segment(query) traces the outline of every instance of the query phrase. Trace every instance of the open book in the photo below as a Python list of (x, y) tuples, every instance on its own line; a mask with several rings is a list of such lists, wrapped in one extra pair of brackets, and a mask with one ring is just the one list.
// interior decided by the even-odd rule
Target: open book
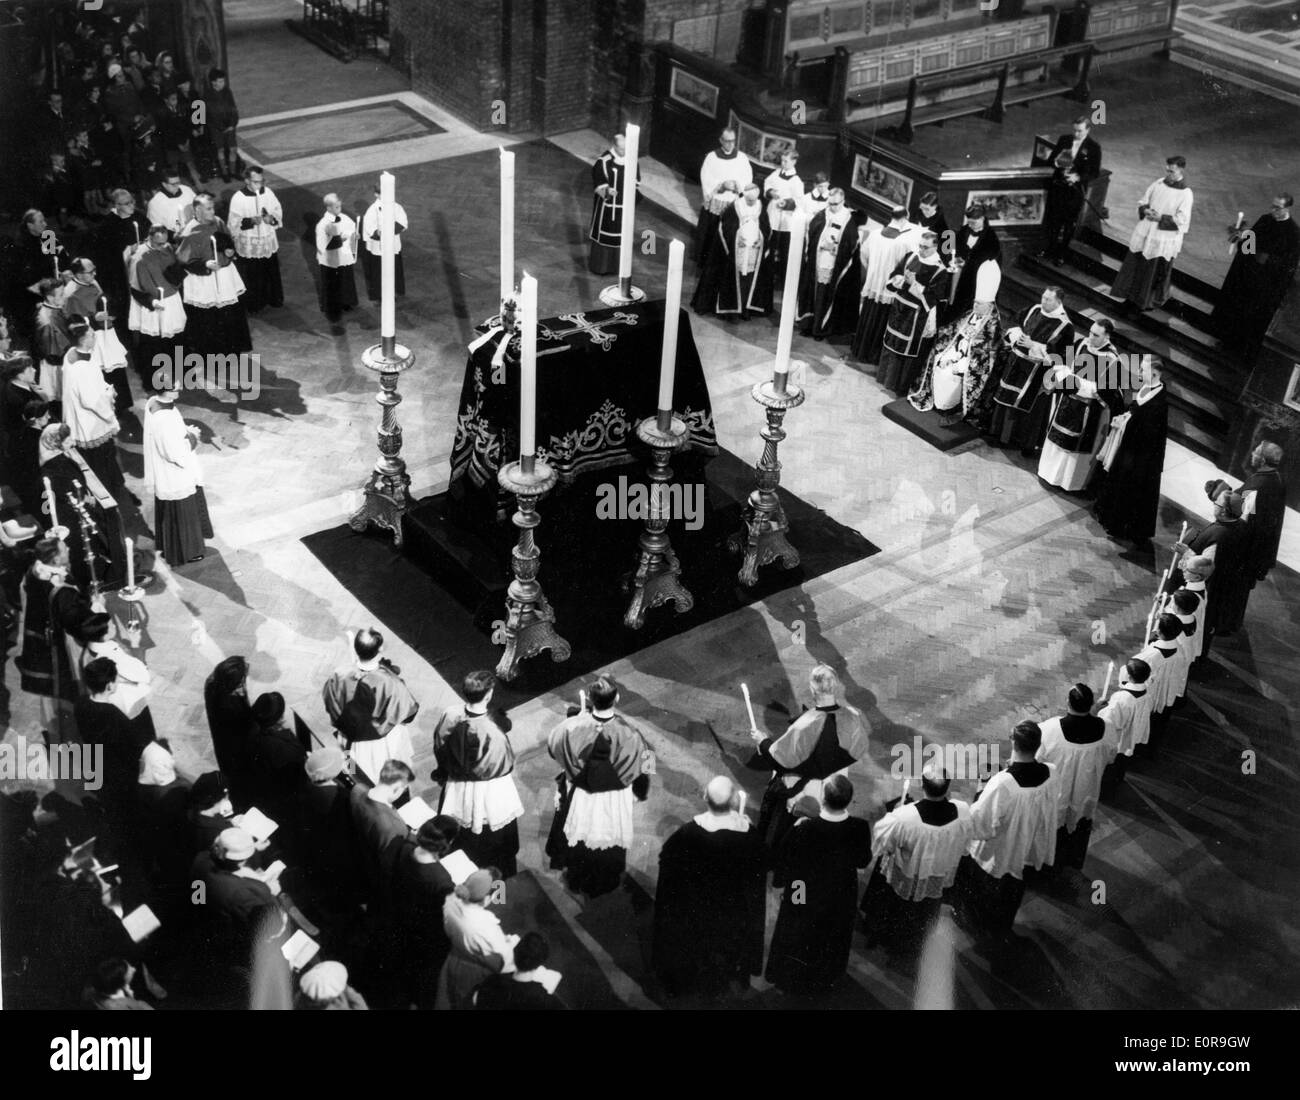
[(320, 946), (306, 933), (299, 928), (281, 947), (281, 953), (295, 971), (302, 970), (319, 952)]

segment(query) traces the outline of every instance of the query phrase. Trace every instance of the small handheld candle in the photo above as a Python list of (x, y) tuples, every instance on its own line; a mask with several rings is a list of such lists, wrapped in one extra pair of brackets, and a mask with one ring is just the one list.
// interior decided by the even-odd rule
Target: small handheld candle
[[(538, 305), (537, 279), (525, 274), (520, 284), (521, 329), (520, 455), (522, 460), (531, 460), (535, 457), (536, 379)], [(502, 339), (510, 339), (507, 334)]]
[(742, 682), (741, 687), (750, 725), (750, 729), (756, 731), (757, 729), (756, 721), (747, 684)]
[(1100, 698), (1104, 702), (1107, 697), (1112, 679), (1115, 667), (1114, 661), (1110, 661), (1108, 667)]
[(59, 526), (56, 507), (56, 499), (49, 477), (43, 477), (44, 488), (47, 505), (50, 514), (51, 524), (55, 527)]
[(127, 589), (131, 590), (135, 588), (134, 546), (133, 539), (128, 536), (124, 538), (124, 542), (127, 576)]

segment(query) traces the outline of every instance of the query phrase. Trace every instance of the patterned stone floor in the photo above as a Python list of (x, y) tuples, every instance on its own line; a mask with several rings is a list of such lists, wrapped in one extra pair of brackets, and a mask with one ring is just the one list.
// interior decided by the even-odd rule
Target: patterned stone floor
[[(645, 970), (641, 896), (653, 893), (659, 843), (698, 810), (700, 788), (714, 773), (733, 773), (757, 800), (763, 777), (742, 767), (747, 745), (738, 683), (747, 681), (757, 701), (798, 711), (813, 664), (832, 663), (873, 725), (871, 758), (854, 770), (855, 812), (872, 818), (896, 791), (888, 767), (917, 733), (944, 743), (999, 741), (1020, 716), (1052, 714), (1073, 680), (1101, 681), (1106, 661), (1135, 652), (1155, 579), (1152, 564), (1107, 541), (1080, 500), (1048, 491), (1020, 461), (978, 444), (943, 456), (879, 415), (886, 396), (873, 379), (836, 359), (838, 349), (796, 338), (809, 400), (787, 420), (783, 484), (881, 545), (883, 553), (628, 657), (609, 670), (625, 685), (624, 710), (642, 726), (660, 758), (660, 776), (648, 802), (637, 808), (630, 891), (583, 903), (542, 867), (555, 768), (540, 745), (578, 683), (514, 711), (525, 865), (621, 1003), (640, 1008), (660, 1003)], [(1297, 979), (1296, 711), (1300, 581), (1283, 569), (1255, 592), (1247, 630), (1218, 649), (1214, 680), (1192, 688), (1190, 705), (1156, 760), (1138, 763), (1119, 799), (1099, 812), (1087, 873), (1059, 894), (1031, 892), (1021, 913), (1022, 951), (1009, 969), (955, 933), (950, 964), (960, 1007), (1254, 1007), (1294, 1004)], [(190, 776), (212, 765), (200, 702), (203, 677), (224, 654), (246, 653), (254, 692), (278, 689), (311, 725), (325, 727), (318, 685), (346, 655), (345, 633), (371, 621), (353, 597), (298, 543), (303, 534), (342, 522), (374, 457), (375, 383), (359, 365), (360, 352), (377, 338), (373, 309), (332, 330), (317, 312), (309, 248), (298, 237), (326, 190), (337, 190), (354, 212), (371, 174), (297, 185), (270, 174), (287, 210), (281, 252), (287, 306), (252, 322), (267, 371), (262, 399), (240, 405), (224, 394), (189, 395), (184, 414), (203, 428), (202, 455), (217, 534), (205, 562), (163, 575), (148, 597), (144, 655), (155, 674), (154, 714)], [(495, 309), (495, 204), (470, 197), (491, 193), (495, 154), (478, 152), (401, 169), (398, 195), (412, 218), (405, 251), (411, 293), (398, 309), (399, 332), (420, 358), (402, 382), (406, 454), (418, 496), (442, 487), (466, 344), (474, 321)], [(604, 280), (585, 274), (586, 166), (550, 144), (519, 145), (518, 258), (541, 281), (543, 308), (593, 304)], [(776, 328), (765, 322), (695, 325), (723, 446), (752, 462), (761, 452), (750, 385), (768, 375)], [(924, 991), (915, 974), (866, 949), (857, 938), (845, 990), (815, 1006), (910, 1007)], [(453, 689), (396, 639), (389, 648), (431, 717)], [(49, 718), (17, 690), (6, 737), (35, 736)], [(324, 87), (313, 104), (289, 68), (260, 73), (265, 101), (280, 81), (301, 110), (328, 104)], [(662, 294), (664, 253), (638, 258), (637, 283)], [(417, 742), (422, 786), (428, 787), (429, 726), (422, 717)], [(642, 222), (668, 240), (678, 225), (647, 208)], [(139, 490), (139, 448), (123, 448), (131, 484)], [(759, 725), (777, 732), (785, 721), (778, 708), (764, 708)], [(1166, 505), (1161, 536), (1167, 544), (1182, 514)], [(766, 989), (745, 1004), (763, 1008), (787, 1003)], [(1242, 750), (1258, 754), (1257, 771), (1243, 775)], [(311, 50), (292, 39), (274, 46), (285, 55)], [(255, 87), (255, 73), (236, 71), (235, 87)]]

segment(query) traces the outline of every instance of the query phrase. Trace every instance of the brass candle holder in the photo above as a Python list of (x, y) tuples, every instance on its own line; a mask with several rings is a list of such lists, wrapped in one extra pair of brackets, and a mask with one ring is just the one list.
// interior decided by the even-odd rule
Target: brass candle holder
[(569, 660), (571, 648), (554, 627), (555, 616), (537, 579), (540, 555), (533, 532), (541, 523), (536, 504), (559, 480), (552, 467), (532, 456), (524, 456), (498, 470), (498, 484), (503, 490), (516, 496), (518, 507), (511, 520), (520, 533), (511, 556), (514, 577), (507, 590), (504, 650), (495, 671), (498, 678), (509, 682), (517, 676), (520, 662), (549, 648), (554, 663)]
[(365, 367), (379, 375), (380, 392), (375, 399), (382, 409), (381, 424), (376, 435), (380, 457), (363, 488), (364, 499), (361, 506), (348, 520), (353, 531), (362, 532), (372, 523), (393, 532), (395, 545), (400, 548), (403, 542), (401, 519), (410, 506), (410, 478), (401, 455), (402, 431), (396, 420), (396, 409), (403, 399), (396, 389), (400, 375), (415, 364), (414, 352), (386, 337), (381, 344), (370, 347), (363, 353), (362, 362)]
[(665, 503), (673, 473), (668, 464), (672, 454), (688, 445), (689, 433), (685, 422), (668, 411), (662, 411), (656, 416), (643, 419), (636, 427), (636, 435), (651, 448), (651, 464), (647, 472), (650, 483), (650, 508), (639, 542), (638, 566), (624, 584), (633, 591), (623, 624), (631, 629), (639, 629), (644, 625), (646, 611), (672, 600), (678, 614), (690, 611), (694, 605), (693, 596), (680, 580), (680, 566), (666, 531), (669, 520), (668, 509)]
[(750, 494), (743, 516), (744, 529), (731, 537), (728, 544), (732, 552), (744, 552), (737, 580), (749, 588), (757, 583), (758, 569), (779, 559), (783, 569), (794, 569), (800, 564), (800, 555), (786, 538), (789, 524), (776, 491), (780, 483), (781, 464), (778, 460), (778, 444), (787, 437), (782, 425), (787, 412), (803, 403), (805, 395), (801, 388), (789, 382), (783, 372), (777, 374), (774, 380), (756, 384), (751, 391), (751, 398), (765, 409), (766, 425), (759, 433), (765, 444), (762, 456), (756, 467), (756, 487)]

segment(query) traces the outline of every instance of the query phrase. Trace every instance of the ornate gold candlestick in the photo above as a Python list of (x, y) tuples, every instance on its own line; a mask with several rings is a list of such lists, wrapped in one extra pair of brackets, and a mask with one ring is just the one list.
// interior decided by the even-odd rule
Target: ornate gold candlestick
[(744, 530), (732, 536), (728, 544), (733, 553), (743, 551), (743, 559), (738, 578), (742, 585), (751, 586), (757, 583), (758, 568), (779, 559), (783, 568), (792, 569), (799, 565), (800, 557), (786, 537), (789, 525), (776, 491), (780, 481), (781, 465), (777, 458), (779, 443), (787, 437), (782, 425), (787, 411), (802, 404), (806, 396), (801, 388), (783, 380), (779, 390), (772, 380), (756, 384), (751, 391), (751, 398), (765, 408), (767, 424), (759, 433), (765, 442), (763, 454), (756, 468), (756, 489), (750, 494), (744, 513)]
[(680, 567), (666, 531), (669, 519), (669, 510), (665, 502), (673, 473), (668, 464), (672, 454), (688, 443), (688, 430), (684, 421), (669, 413), (646, 418), (637, 424), (636, 435), (652, 449), (651, 465), (648, 470), (650, 485), (650, 509), (639, 542), (640, 551), (638, 565), (624, 585), (633, 591), (623, 622), (629, 629), (640, 629), (644, 624), (646, 611), (672, 600), (678, 614), (690, 611), (694, 605), (693, 596), (680, 581)]
[(404, 460), (400, 456), (402, 444), (402, 431), (396, 420), (396, 409), (403, 399), (396, 389), (400, 374), (414, 365), (415, 353), (388, 337), (381, 344), (370, 347), (363, 354), (362, 365), (378, 374), (381, 390), (375, 399), (382, 409), (382, 417), (377, 436), (380, 457), (363, 488), (364, 497), (361, 507), (349, 518), (349, 526), (359, 533), (372, 523), (393, 531), (395, 545), (400, 548), (403, 542), (401, 519), (411, 503), (409, 492), (410, 480)]
[(553, 660), (558, 663), (568, 660), (571, 654), (570, 644), (559, 635), (554, 626), (555, 616), (537, 580), (540, 555), (533, 533), (541, 521), (536, 509), (537, 503), (557, 482), (558, 476), (548, 464), (528, 456), (502, 467), (498, 472), (498, 483), (502, 489), (517, 496), (518, 508), (511, 520), (519, 531), (518, 541), (511, 554), (514, 577), (508, 588), (506, 600), (505, 647), (496, 669), (496, 676), (508, 682), (517, 676), (519, 662), (548, 649)]

